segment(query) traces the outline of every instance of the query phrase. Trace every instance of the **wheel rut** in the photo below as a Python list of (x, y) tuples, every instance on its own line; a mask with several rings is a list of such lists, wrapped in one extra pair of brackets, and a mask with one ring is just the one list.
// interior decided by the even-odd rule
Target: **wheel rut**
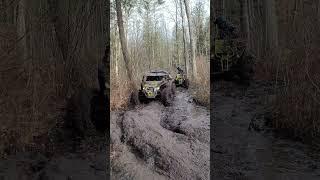
[[(117, 155), (111, 158), (112, 165), (114, 169), (113, 177), (122, 179), (124, 174), (130, 174), (131, 179), (151, 178), (166, 179), (209, 179), (210, 168), (209, 167), (209, 145), (210, 121), (208, 109), (196, 105), (189, 102), (190, 96), (186, 90), (179, 88), (172, 106), (166, 107), (158, 102), (151, 102), (131, 110), (123, 112), (123, 117), (119, 113), (113, 112), (111, 117), (111, 127), (116, 129), (111, 131), (112, 147), (118, 151)], [(122, 123), (114, 123), (118, 121), (122, 121)], [(118, 139), (123, 139), (123, 141), (117, 140)], [(134, 166), (138, 165), (139, 169)]]

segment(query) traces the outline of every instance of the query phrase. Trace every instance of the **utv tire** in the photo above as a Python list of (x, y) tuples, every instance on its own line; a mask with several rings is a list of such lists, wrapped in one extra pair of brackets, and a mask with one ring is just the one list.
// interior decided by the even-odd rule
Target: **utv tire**
[(187, 79), (185, 79), (183, 83), (183, 87), (187, 89), (189, 88), (189, 80)]
[(175, 95), (176, 91), (176, 87), (175, 83), (172, 83), (172, 89), (171, 87), (172, 91), (172, 94)]
[(139, 91), (139, 99), (140, 103), (146, 103), (147, 101), (147, 99), (144, 94), (140, 89)]
[(179, 83), (176, 79), (174, 82), (177, 88), (179, 85)]
[(252, 57), (247, 55), (243, 55), (239, 62), (238, 68), (239, 66), (238, 72), (239, 73), (237, 73), (239, 77), (241, 82), (247, 85), (249, 85), (251, 80), (252, 80), (254, 73), (253, 67), (254, 67), (253, 59)]
[(167, 87), (168, 88), (163, 89), (161, 92), (161, 100), (164, 106), (168, 106), (172, 105), (173, 99), (173, 97), (172, 90)]
[(90, 116), (91, 104), (90, 100), (92, 96), (92, 92), (89, 92), (91, 91), (85, 89), (81, 89), (76, 92), (71, 98), (68, 102), (67, 106), (67, 110), (65, 119), (65, 123), (68, 128), (72, 129), (76, 136), (84, 137), (87, 129), (90, 124)]
[(110, 113), (109, 109), (110, 105), (109, 104), (110, 102), (108, 96), (100, 93), (96, 95), (91, 99), (91, 121), (95, 127), (96, 130), (103, 133), (104, 132), (109, 128), (109, 121)]

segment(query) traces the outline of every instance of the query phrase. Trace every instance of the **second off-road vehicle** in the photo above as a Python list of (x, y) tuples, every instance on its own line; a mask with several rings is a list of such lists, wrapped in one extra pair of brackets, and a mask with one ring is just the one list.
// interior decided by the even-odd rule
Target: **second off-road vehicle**
[(175, 82), (176, 86), (181, 86), (187, 89), (188, 89), (189, 85), (189, 80), (188, 82), (187, 76), (183, 71), (181, 68), (177, 67), (178, 72), (175, 78)]
[(160, 99), (165, 106), (167, 106), (171, 105), (174, 99), (175, 91), (175, 84), (173, 79), (170, 74), (166, 71), (160, 70), (154, 70), (156, 71), (151, 71), (145, 74), (143, 77), (140, 90), (139, 91), (139, 98), (141, 102), (145, 102), (149, 100), (156, 99)]
[(242, 82), (249, 83), (253, 76), (254, 71), (253, 70), (254, 64), (253, 60), (254, 60), (253, 56), (248, 54), (245, 44), (245, 42), (238, 38), (235, 32), (235, 27), (234, 27), (226, 21), (225, 21), (223, 17), (218, 17), (215, 22), (214, 22), (217, 28), (214, 41), (214, 46), (213, 69), (213, 74), (218, 76), (218, 74), (222, 75), (226, 78), (230, 79), (235, 76), (238, 76)]

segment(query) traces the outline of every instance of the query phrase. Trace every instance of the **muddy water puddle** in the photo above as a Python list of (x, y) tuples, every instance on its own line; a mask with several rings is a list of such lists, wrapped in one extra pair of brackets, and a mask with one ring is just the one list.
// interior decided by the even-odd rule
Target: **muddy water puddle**
[(247, 88), (244, 88), (228, 82), (223, 82), (220, 84), (216, 84), (213, 99), (214, 104), (212, 108), (214, 125), (214, 141), (212, 141), (212, 146), (214, 169), (213, 178), (218, 179), (273, 179), (277, 180), (288, 179), (292, 180), (297, 179), (320, 179), (320, 160), (319, 151), (314, 150), (306, 145), (289, 139), (283, 138), (275, 134), (263, 124), (264, 115), (269, 113), (265, 103), (266, 99), (272, 98), (274, 93), (273, 89), (269, 84), (257, 82)]

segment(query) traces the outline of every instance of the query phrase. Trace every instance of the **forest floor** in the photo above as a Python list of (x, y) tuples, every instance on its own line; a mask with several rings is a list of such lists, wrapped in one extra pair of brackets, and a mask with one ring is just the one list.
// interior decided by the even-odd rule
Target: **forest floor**
[(270, 103), (275, 96), (276, 90), (270, 83), (255, 81), (248, 87), (243, 87), (231, 82), (220, 81), (213, 84), (214, 93), (211, 102), (213, 102), (212, 108), (213, 116), (214, 138), (212, 142), (212, 158), (214, 166), (214, 171), (212, 175), (214, 179), (271, 179), (275, 180), (316, 179), (320, 179), (320, 155), (316, 149), (300, 142), (292, 140), (274, 131), (267, 125), (271, 120), (271, 115)]
[(157, 101), (153, 101), (123, 112), (111, 112), (111, 179), (209, 179), (210, 169), (210, 113), (209, 109), (195, 104), (187, 90), (181, 88), (177, 88), (175, 100), (172, 106), (166, 107)]

